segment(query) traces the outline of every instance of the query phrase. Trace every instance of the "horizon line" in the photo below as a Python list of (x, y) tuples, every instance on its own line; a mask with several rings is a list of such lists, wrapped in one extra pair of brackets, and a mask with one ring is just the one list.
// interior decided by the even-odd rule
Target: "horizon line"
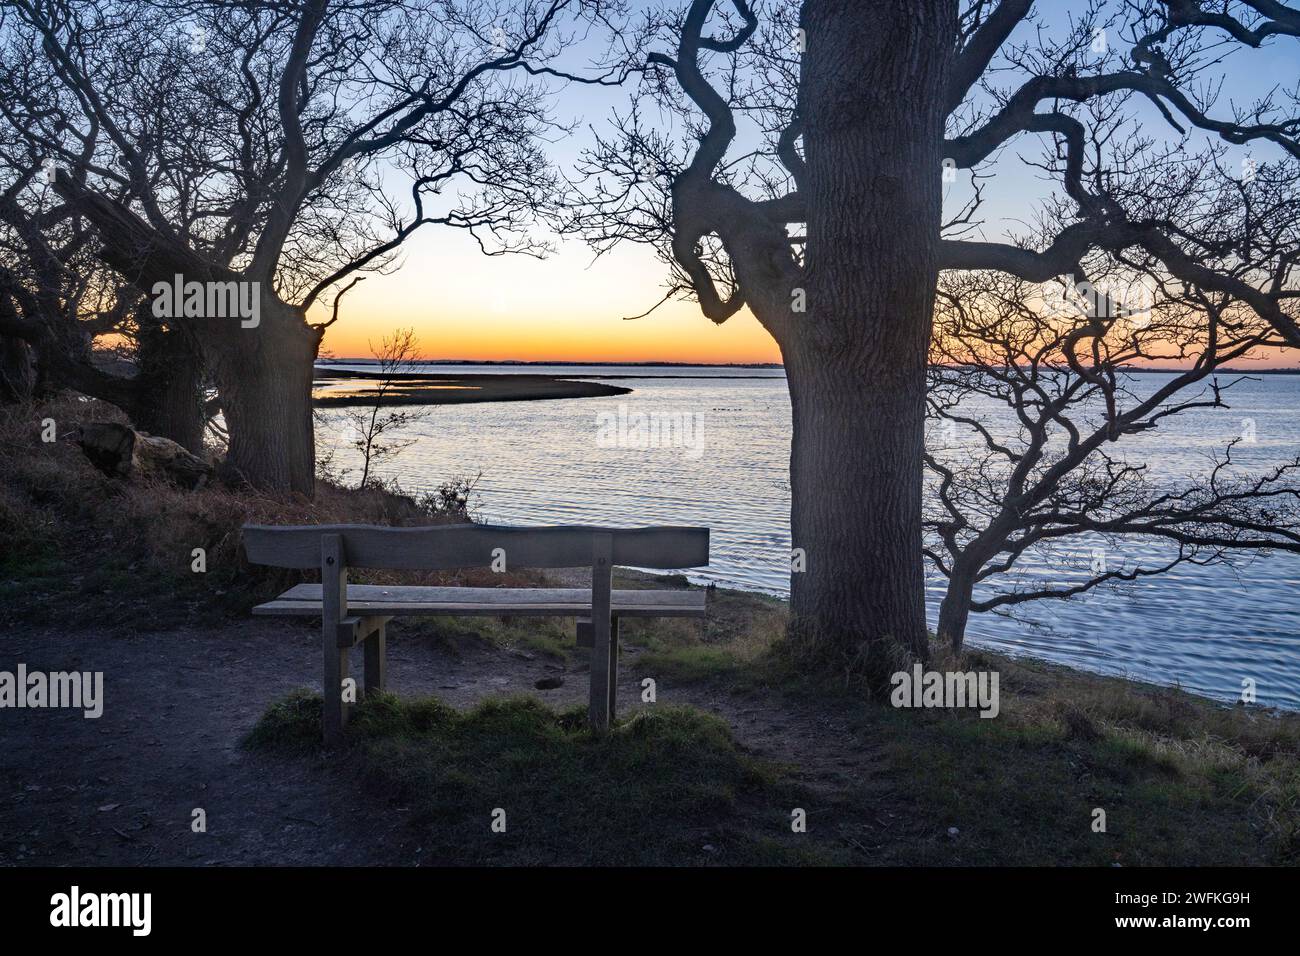
[[(454, 359), (423, 358), (410, 360), (408, 364), (451, 365), (580, 366), (629, 367), (655, 366), (685, 368), (729, 368), (784, 369), (784, 363), (742, 362), (694, 362), (643, 360), (639, 361), (480, 359)], [(1300, 374), (1300, 366), (1248, 368), (1225, 366), (1215, 373), (1248, 374)], [(1191, 367), (1153, 367), (1128, 364), (1118, 367), (1138, 373), (1178, 373), (1191, 371)], [(315, 358), (314, 363), (378, 364), (380, 360), (373, 357), (335, 357)]]

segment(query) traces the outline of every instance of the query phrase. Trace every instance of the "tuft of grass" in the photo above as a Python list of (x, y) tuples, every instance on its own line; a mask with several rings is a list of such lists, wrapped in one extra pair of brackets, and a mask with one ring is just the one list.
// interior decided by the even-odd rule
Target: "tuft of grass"
[(686, 683), (698, 682), (710, 679), (735, 677), (742, 667), (742, 662), (728, 649), (705, 646), (695, 646), (685, 645), (662, 651), (648, 651), (637, 661), (638, 669), (644, 672), (670, 677)]
[[(688, 706), (664, 706), (639, 713), (600, 736), (587, 729), (582, 708), (557, 711), (530, 697), (494, 698), (462, 713), (434, 699), (411, 700), (380, 694), (358, 707), (347, 731), (348, 772), (358, 772), (370, 786), (410, 809), (430, 863), (587, 865), (780, 864), (833, 860), (833, 848), (817, 848), (790, 838), (789, 813), (798, 792), (778, 767), (744, 753), (723, 721)], [(247, 747), (300, 755), (318, 748), (321, 703), (318, 695), (298, 693), (272, 707), (247, 737)], [(493, 812), (505, 810), (505, 833), (492, 832)]]
[(265, 712), (241, 743), (245, 748), (253, 750), (271, 750), (306, 753), (314, 750), (320, 745), (323, 704), (321, 696), (305, 690), (298, 690), (291, 693), (284, 699), (276, 702)]

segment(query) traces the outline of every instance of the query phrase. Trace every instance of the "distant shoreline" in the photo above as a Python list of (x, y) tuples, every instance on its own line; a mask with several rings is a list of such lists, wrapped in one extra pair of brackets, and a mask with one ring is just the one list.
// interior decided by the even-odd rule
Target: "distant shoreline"
[[(780, 363), (693, 363), (662, 361), (623, 362), (601, 361), (536, 361), (514, 360), (456, 360), (426, 359), (409, 363), (415, 366), (487, 366), (526, 367), (615, 367), (638, 368), (652, 367), (697, 368), (780, 369), (785, 367)], [(319, 359), (314, 363), (318, 366), (343, 365), (369, 365), (378, 364), (375, 358), (337, 358)]]
[[(509, 367), (587, 367), (626, 368), (737, 369), (784, 370), (783, 363), (696, 363), (661, 361), (622, 362), (608, 361), (534, 361), (512, 360), (456, 360), (428, 359), (410, 363), (415, 366), (453, 367), (460, 366)], [(1228, 367), (1215, 371), (1219, 375), (1300, 375), (1300, 368), (1244, 368)], [(316, 365), (318, 371), (323, 367), (342, 365), (373, 365), (378, 363), (372, 358), (331, 358), (317, 360)], [(1178, 374), (1191, 370), (1184, 368), (1150, 368), (1128, 366), (1123, 370), (1133, 374)], [(396, 377), (413, 377), (420, 373), (401, 373)]]

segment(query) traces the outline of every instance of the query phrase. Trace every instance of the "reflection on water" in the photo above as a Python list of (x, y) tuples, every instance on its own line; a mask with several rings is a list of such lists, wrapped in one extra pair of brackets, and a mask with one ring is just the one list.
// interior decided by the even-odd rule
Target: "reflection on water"
[[(380, 384), (370, 385), (360, 384), (354, 381), (347, 382), (317, 383), (313, 389), (313, 398), (328, 396), (336, 398), (340, 397), (364, 399), (374, 397), (380, 387)], [(418, 391), (440, 390), (469, 391), (482, 389), (480, 385), (419, 383)], [(415, 393), (416, 389), (399, 384), (386, 386), (385, 391), (387, 395)]]
[[(534, 367), (526, 371), (588, 379), (616, 378), (633, 394), (598, 398), (440, 406), (404, 433), (419, 441), (380, 470), (412, 491), (436, 486), (448, 477), (480, 473), (484, 520), (506, 523), (698, 524), (712, 527), (712, 565), (691, 576), (699, 581), (782, 594), (789, 583), (789, 401), (780, 370), (702, 369)], [(970, 625), (971, 643), (1172, 685), (1225, 699), (1238, 696), (1243, 678), (1254, 678), (1261, 703), (1300, 708), (1300, 558), (1276, 554), (1232, 568), (1182, 568), (1123, 593), (1023, 605), (1016, 620), (977, 614)], [(1129, 458), (1145, 458), (1159, 475), (1195, 474), (1249, 419), (1257, 441), (1237, 447), (1234, 458), (1253, 468), (1300, 454), (1300, 376), (1263, 376), (1232, 390), (1232, 409), (1167, 418), (1158, 429), (1125, 440)], [(597, 440), (600, 412), (618, 414), (620, 403), (631, 413), (695, 414), (703, 455), (682, 447), (648, 447)], [(347, 467), (352, 454), (340, 437), (345, 411), (325, 408), (319, 444), (336, 448), (335, 466)], [(942, 591), (942, 579), (928, 580), (932, 623)], [(1061, 575), (1060, 567), (1029, 567), (1029, 574)], [(456, 367), (454, 372), (494, 371), (491, 367)], [(1127, 558), (1140, 559), (1143, 550), (1135, 543)], [(1144, 376), (1154, 389), (1161, 376)]]

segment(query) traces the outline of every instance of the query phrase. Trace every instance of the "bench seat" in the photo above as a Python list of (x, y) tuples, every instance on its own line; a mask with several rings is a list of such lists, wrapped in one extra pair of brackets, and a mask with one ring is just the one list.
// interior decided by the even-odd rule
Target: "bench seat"
[[(393, 586), (348, 584), (347, 607), (349, 614), (360, 616), (403, 616), (426, 615), (468, 616), (519, 616), (584, 617), (592, 613), (592, 593), (589, 589), (500, 588)], [(703, 617), (706, 612), (706, 594), (702, 591), (674, 590), (612, 590), (610, 612), (613, 617)], [(276, 598), (253, 609), (255, 615), (319, 617), (323, 610), (321, 584), (304, 583), (293, 587)]]

